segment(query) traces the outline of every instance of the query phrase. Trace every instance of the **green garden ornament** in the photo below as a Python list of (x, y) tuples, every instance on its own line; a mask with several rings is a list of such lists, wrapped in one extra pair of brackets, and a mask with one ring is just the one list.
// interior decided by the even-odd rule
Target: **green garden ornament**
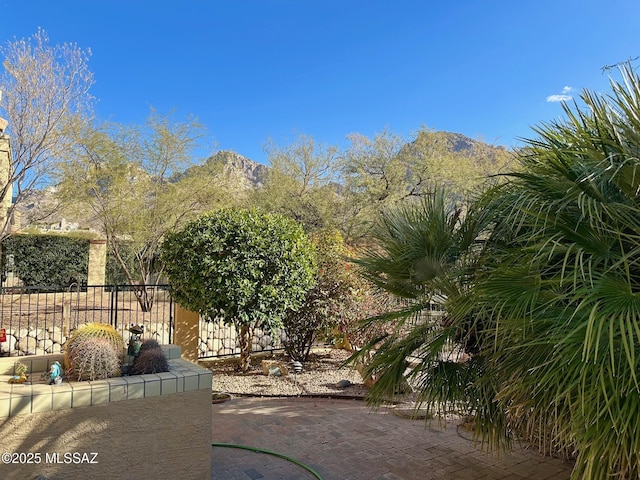
[(127, 329), (131, 334), (128, 344), (127, 353), (130, 357), (138, 357), (140, 350), (142, 344), (141, 337), (144, 331), (144, 325), (132, 325)]

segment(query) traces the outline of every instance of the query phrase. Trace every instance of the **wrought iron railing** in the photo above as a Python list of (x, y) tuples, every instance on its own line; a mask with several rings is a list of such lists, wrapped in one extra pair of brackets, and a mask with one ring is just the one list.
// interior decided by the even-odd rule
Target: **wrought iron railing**
[[(6, 340), (0, 343), (0, 356), (15, 356), (48, 353), (57, 353), (71, 331), (82, 324), (93, 322), (108, 323), (122, 333), (125, 340), (130, 336), (127, 330), (131, 324), (144, 325), (145, 329), (144, 338), (155, 338), (161, 344), (172, 343), (174, 326), (173, 311), (173, 304), (168, 285), (100, 285), (96, 286), (74, 286), (65, 290), (61, 290), (51, 286), (31, 287), (4, 287), (0, 296), (0, 331), (5, 330)], [(153, 303), (144, 312), (138, 299), (142, 288), (153, 298)]]

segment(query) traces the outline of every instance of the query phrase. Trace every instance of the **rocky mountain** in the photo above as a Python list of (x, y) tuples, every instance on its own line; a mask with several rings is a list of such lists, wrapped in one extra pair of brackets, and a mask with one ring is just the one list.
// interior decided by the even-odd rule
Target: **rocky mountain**
[(263, 185), (269, 168), (265, 165), (259, 163), (232, 151), (220, 151), (207, 159), (205, 163), (212, 165), (221, 165), (227, 173), (236, 174), (246, 186), (250, 186), (254, 187)]
[[(450, 132), (421, 130), (416, 139), (403, 147), (409, 151), (424, 150), (424, 144), (428, 145), (432, 155), (437, 156), (442, 153), (453, 152), (465, 157), (482, 170), (491, 170), (491, 164), (503, 162), (508, 153), (504, 147), (490, 145), (484, 142), (472, 139), (464, 135)], [(205, 160), (202, 164), (189, 167), (186, 171), (175, 174), (171, 180), (176, 181), (188, 175), (211, 174), (221, 169), (229, 175), (234, 185), (241, 189), (257, 188), (264, 184), (269, 170), (268, 166), (261, 164), (233, 151), (219, 151)], [(33, 192), (17, 209), (21, 218), (23, 228), (36, 223), (48, 229), (63, 230), (78, 228), (75, 219), (66, 218), (57, 211), (54, 197), (55, 187), (51, 186), (43, 190)], [(336, 191), (340, 192), (340, 186), (336, 185)]]
[(409, 150), (416, 150), (425, 145), (429, 145), (431, 150), (442, 153), (455, 153), (467, 157), (477, 159), (478, 162), (494, 162), (510, 154), (504, 146), (498, 146), (492, 145), (480, 140), (473, 139), (462, 134), (443, 131), (435, 131), (421, 130), (418, 134), (416, 139), (411, 142), (406, 144), (405, 148)]

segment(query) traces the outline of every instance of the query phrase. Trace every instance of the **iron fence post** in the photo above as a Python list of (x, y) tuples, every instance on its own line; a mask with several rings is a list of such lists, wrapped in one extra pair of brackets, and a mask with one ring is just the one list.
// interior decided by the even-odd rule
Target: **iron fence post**
[(174, 316), (173, 299), (172, 295), (169, 295), (169, 343), (173, 343), (173, 336)]

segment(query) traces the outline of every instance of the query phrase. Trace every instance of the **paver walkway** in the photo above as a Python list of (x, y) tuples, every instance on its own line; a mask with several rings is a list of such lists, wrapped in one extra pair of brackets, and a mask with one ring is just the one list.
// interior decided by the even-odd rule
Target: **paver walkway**
[[(293, 458), (312, 468), (325, 480), (524, 480), (569, 479), (572, 464), (553, 458), (545, 458), (533, 451), (521, 449), (497, 457), (476, 449), (464, 430), (451, 423), (443, 430), (436, 421), (413, 420), (397, 416), (387, 409), (373, 411), (361, 401), (349, 400), (297, 398), (276, 399), (270, 398), (236, 398), (224, 403), (213, 405), (212, 442), (245, 445), (273, 451)], [(212, 447), (212, 478), (216, 480), (314, 480), (313, 475), (295, 464), (273, 456), (249, 451), (218, 447)]]

